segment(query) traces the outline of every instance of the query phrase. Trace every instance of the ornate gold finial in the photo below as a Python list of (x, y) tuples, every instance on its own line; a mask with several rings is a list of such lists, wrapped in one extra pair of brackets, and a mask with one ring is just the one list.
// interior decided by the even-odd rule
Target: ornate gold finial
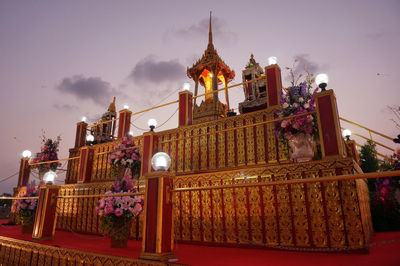
[(210, 11), (209, 27), (209, 45), (213, 45), (212, 34), (212, 23), (211, 21), (212, 11)]
[(109, 105), (108, 110), (108, 111), (115, 112), (116, 111), (115, 100), (116, 102), (116, 97), (113, 97), (113, 102)]

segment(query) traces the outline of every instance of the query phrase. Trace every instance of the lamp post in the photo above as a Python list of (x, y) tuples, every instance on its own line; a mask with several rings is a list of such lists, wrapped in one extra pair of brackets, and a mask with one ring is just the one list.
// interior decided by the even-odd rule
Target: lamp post
[(272, 56), (268, 58), (268, 66), (275, 65), (277, 64), (277, 57), (273, 56)]
[(22, 158), (21, 158), (19, 174), (18, 183), (18, 187), (25, 186), (29, 183), (30, 169), (29, 161), (32, 155), (32, 152), (28, 150), (24, 150), (22, 153)]
[(49, 170), (51, 171), (46, 172), (43, 178), (46, 183), (46, 185), (53, 185), (54, 183), (54, 181), (57, 176), (57, 174), (53, 171)]
[(350, 141), (350, 137), (352, 133), (350, 129), (346, 129), (342, 131), (342, 136), (346, 138), (347, 141)]
[(322, 91), (326, 91), (326, 89), (328, 82), (328, 75), (323, 73), (319, 74), (318, 74), (315, 79), (316, 84), (317, 84)]
[(170, 190), (172, 188), (174, 175), (168, 171), (171, 164), (171, 160), (168, 154), (162, 152), (158, 152), (151, 158), (151, 164), (155, 172), (150, 172), (145, 175), (146, 184), (143, 233), (142, 248), (141, 258), (145, 259), (162, 261), (174, 258), (173, 248), (174, 242), (173, 219), (173, 215), (172, 198)]
[(186, 83), (183, 83), (182, 91), (190, 91), (190, 83), (184, 82)]
[(24, 150), (22, 153), (22, 157), (26, 159), (30, 158), (32, 156), (32, 152), (28, 150)]
[(169, 168), (171, 164), (171, 160), (169, 155), (167, 153), (163, 152), (159, 152), (155, 154), (154, 154), (153, 158), (152, 156), (151, 164), (154, 170), (159, 171), (168, 171)]
[(153, 118), (152, 118), (148, 120), (148, 123), (147, 123), (150, 128), (150, 131), (153, 132), (154, 132), (154, 130), (157, 125), (157, 121)]
[(87, 135), (86, 139), (87, 145), (92, 145), (94, 141), (94, 136), (92, 134), (88, 134), (90, 135)]

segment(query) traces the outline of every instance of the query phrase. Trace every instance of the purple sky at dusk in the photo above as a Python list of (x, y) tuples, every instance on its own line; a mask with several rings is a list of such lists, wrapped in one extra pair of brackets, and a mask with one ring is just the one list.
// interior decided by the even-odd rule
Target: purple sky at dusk
[[(117, 110), (122, 109), (123, 104), (128, 104), (134, 112), (153, 106), (172, 93), (164, 102), (174, 101), (183, 82), (191, 82), (186, 76), (186, 67), (190, 66), (201, 56), (207, 45), (209, 10), (213, 11), (213, 30), (214, 44), (220, 56), (237, 74), (232, 84), (241, 82), (241, 73), (252, 52), (262, 67), (266, 66), (268, 56), (276, 56), (283, 71), (284, 87), (289, 85), (284, 68), (293, 64), (294, 58), (298, 59), (315, 73), (326, 72), (331, 80), (327, 87), (335, 90), (340, 116), (393, 137), (399, 133), (390, 119), (394, 117), (386, 106), (399, 106), (400, 92), (398, 76), (400, 57), (400, 1), (204, 1), (11, 1), (1, 0), (0, 5), (0, 78), (1, 98), (0, 111), (1, 139), (0, 162), (0, 181), (18, 171), (20, 155), (24, 149), (39, 152), (41, 129), (45, 130), (47, 137), (62, 136), (59, 158), (68, 158), (68, 149), (73, 147), (77, 121), (85, 114), (93, 123), (105, 111), (113, 96), (117, 96)], [(147, 128), (147, 119), (153, 117), (161, 124), (171, 116), (178, 106), (174, 105), (147, 113), (133, 122), (140, 128)], [(244, 100), (242, 86), (229, 90), (231, 107), (237, 108), (238, 103)], [(0, 183), (0, 193), (11, 192), (18, 182), (17, 176)], [(177, 115), (157, 131), (177, 127)], [(379, 141), (394, 147), (393, 143), (379, 138)], [(135, 136), (144, 132), (134, 128)], [(357, 133), (368, 134), (355, 129)], [(60, 176), (57, 184), (63, 182)]]

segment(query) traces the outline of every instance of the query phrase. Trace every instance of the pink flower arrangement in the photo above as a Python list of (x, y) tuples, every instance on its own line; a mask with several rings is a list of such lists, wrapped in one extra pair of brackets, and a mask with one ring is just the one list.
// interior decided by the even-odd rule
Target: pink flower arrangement
[[(118, 228), (121, 224), (129, 223), (131, 217), (137, 217), (143, 210), (143, 199), (139, 196), (117, 196), (115, 197), (104, 197), (100, 199), (96, 208), (96, 212), (100, 217), (103, 231), (108, 234), (116, 236), (118, 238), (126, 238), (129, 233), (129, 228)], [(138, 184), (136, 179), (132, 179), (131, 171), (128, 168), (124, 176), (121, 181), (116, 181), (111, 188), (112, 189), (104, 194), (114, 194), (133, 193), (137, 192), (137, 188)]]
[[(27, 225), (33, 225), (37, 206), (37, 199), (17, 199), (12, 207), (12, 211), (17, 213), (20, 218), (21, 218), (22, 224)], [(31, 184), (26, 187), (26, 193), (21, 197), (37, 197), (39, 193), (34, 184)]]
[[(42, 162), (58, 160), (58, 156), (57, 154), (59, 150), (58, 148), (61, 140), (61, 137), (59, 136), (54, 140), (45, 137), (44, 132), (42, 136), (42, 141), (43, 145), (40, 152), (36, 154), (36, 156), (32, 159), (32, 163), (38, 163)], [(49, 170), (55, 171), (59, 165), (60, 166), (62, 165), (58, 162), (53, 162), (55, 163), (43, 164), (35, 165), (32, 167), (37, 168), (38, 168), (40, 172), (44, 172)]]
[(114, 170), (117, 168), (127, 168), (131, 169), (133, 174), (136, 175), (140, 174), (141, 163), (141, 159), (139, 149), (135, 148), (129, 149), (129, 147), (134, 147), (134, 144), (132, 136), (126, 136), (128, 137), (123, 137), (121, 143), (115, 146), (113, 152), (109, 155), (108, 159), (108, 163), (112, 164)]

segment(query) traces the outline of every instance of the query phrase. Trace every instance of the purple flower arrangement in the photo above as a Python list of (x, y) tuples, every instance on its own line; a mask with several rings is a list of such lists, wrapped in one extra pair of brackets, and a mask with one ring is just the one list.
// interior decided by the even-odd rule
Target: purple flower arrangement
[[(129, 234), (129, 226), (125, 226), (126, 228), (122, 228), (125, 224), (129, 224), (130, 219), (139, 215), (143, 210), (143, 199), (139, 196), (131, 196), (104, 197), (100, 199), (96, 208), (96, 212), (100, 217), (102, 229), (104, 233), (108, 234), (120, 239), (126, 238)], [(121, 181), (117, 181), (112, 185), (111, 190), (106, 192), (105, 194), (113, 194), (136, 193), (138, 184), (136, 179), (132, 179), (131, 171), (128, 169)]]
[[(295, 115), (311, 112), (316, 110), (314, 96), (318, 89), (315, 89), (311, 94), (311, 86), (307, 82), (303, 82), (296, 86), (289, 87), (287, 93), (285, 94), (281, 91), (281, 103), (282, 109), (276, 112), (276, 117), (279, 118), (289, 117)], [(285, 141), (289, 140), (294, 135), (298, 133), (303, 133), (313, 135), (317, 134), (318, 128), (315, 114), (311, 115), (307, 115), (294, 118), (290, 118), (276, 122), (275, 127), (275, 132), (278, 137)]]
[(128, 137), (123, 137), (121, 143), (114, 147), (114, 151), (110, 154), (108, 158), (108, 162), (113, 166), (114, 174), (115, 175), (116, 169), (127, 169), (127, 168), (131, 169), (133, 175), (136, 176), (140, 174), (141, 166), (141, 158), (140, 153), (138, 148), (128, 148), (131, 147), (135, 147), (134, 142), (132, 136), (126, 136)]

